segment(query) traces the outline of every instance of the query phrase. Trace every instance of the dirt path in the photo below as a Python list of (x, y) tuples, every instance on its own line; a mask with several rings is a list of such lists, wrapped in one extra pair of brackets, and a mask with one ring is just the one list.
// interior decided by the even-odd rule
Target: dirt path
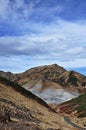
[(71, 121), (69, 118), (70, 117), (64, 116), (64, 120), (68, 123), (72, 125), (74, 128), (78, 128), (80, 130), (86, 130), (86, 128), (81, 128), (83, 127), (78, 126), (72, 122)]

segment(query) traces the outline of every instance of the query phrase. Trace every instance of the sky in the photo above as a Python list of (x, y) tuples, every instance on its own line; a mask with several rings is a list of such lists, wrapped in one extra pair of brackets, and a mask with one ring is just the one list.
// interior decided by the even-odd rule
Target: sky
[(86, 0), (0, 0), (0, 70), (5, 71), (10, 71), (15, 73), (22, 72), (30, 68), (42, 65), (47, 65), (56, 63), (57, 64), (61, 66), (62, 66), (68, 70), (75, 70), (85, 75), (86, 75), (86, 21)]

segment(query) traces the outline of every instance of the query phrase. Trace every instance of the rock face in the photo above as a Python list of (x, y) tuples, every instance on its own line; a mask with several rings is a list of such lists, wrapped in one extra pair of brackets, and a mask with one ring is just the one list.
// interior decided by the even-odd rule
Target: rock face
[[(62, 67), (56, 64), (51, 64), (53, 65), (48, 65), (36, 67), (28, 70), (20, 74), (4, 73), (3, 71), (4, 75), (3, 76), (13, 81), (15, 81), (17, 82), (25, 88), (38, 96), (44, 100), (48, 103), (56, 103), (58, 104), (69, 100), (78, 96), (79, 96), (79, 94), (86, 92), (86, 76), (83, 75), (77, 72), (73, 71), (68, 71)], [(1, 72), (0, 75), (2, 75)]]

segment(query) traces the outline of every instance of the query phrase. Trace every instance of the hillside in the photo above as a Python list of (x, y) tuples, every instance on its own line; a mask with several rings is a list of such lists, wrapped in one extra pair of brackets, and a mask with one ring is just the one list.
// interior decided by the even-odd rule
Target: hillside
[[(51, 130), (49, 129), (56, 130), (74, 130), (71, 125), (70, 125), (65, 122), (63, 117), (54, 112), (47, 106), (45, 102), (38, 98), (30, 92), (28, 90), (28, 92), (23, 88), (13, 82), (11, 82), (8, 80), (4, 78), (0, 77), (0, 130), (21, 130)], [(8, 114), (10, 116), (10, 120), (8, 120)], [(7, 123), (5, 122), (7, 119), (8, 121)]]
[(32, 68), (22, 73), (18, 74), (13, 74), (9, 72), (5, 73), (7, 72), (0, 73), (0, 75), (5, 77), (6, 78), (11, 80), (14, 81), (18, 82), (18, 84), (22, 85), (24, 88), (30, 91), (38, 96), (44, 100), (48, 103), (51, 104), (49, 103), (59, 104), (69, 100), (73, 98), (77, 97), (82, 93), (86, 92), (86, 86), (85, 88), (86, 82), (86, 76), (83, 75), (77, 72), (73, 71), (68, 71), (62, 67), (56, 64), (52, 64), (52, 65), (39, 66), (39, 67)]
[(69, 120), (69, 119), (77, 125), (78, 123), (78, 126), (85, 127), (84, 129), (86, 129), (86, 93), (84, 94), (83, 94), (76, 98), (61, 104), (57, 106), (58, 105), (54, 105), (54, 107), (52, 104), (53, 109), (54, 109), (59, 113), (65, 117), (67, 117), (67, 120)]
[[(79, 97), (71, 100), (60, 105), (59, 104), (60, 108), (60, 112), (65, 112), (66, 114), (70, 114), (74, 113), (77, 117), (86, 117), (86, 93), (79, 96)], [(75, 113), (73, 112), (76, 111)]]

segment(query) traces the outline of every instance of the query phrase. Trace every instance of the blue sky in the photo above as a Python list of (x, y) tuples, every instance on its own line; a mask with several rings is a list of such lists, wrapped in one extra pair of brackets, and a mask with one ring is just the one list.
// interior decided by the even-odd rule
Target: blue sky
[(86, 75), (86, 53), (85, 55), (86, 49), (86, 0), (0, 0), (0, 57), (1, 61), (0, 66), (0, 70), (15, 72), (21, 72), (26, 70), (32, 67), (43, 65), (46, 65), (56, 63), (62, 66), (67, 69), (72, 69), (77, 70), (77, 71)]

